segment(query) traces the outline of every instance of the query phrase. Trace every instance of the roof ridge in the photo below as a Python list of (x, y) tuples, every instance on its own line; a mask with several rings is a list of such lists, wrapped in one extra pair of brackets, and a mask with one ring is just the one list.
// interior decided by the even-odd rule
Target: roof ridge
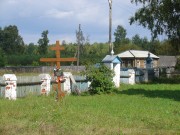
[(139, 51), (146, 52), (150, 52), (147, 50), (130, 50), (133, 51)]
[(129, 51), (134, 57), (135, 59), (135, 56), (131, 51), (130, 49)]

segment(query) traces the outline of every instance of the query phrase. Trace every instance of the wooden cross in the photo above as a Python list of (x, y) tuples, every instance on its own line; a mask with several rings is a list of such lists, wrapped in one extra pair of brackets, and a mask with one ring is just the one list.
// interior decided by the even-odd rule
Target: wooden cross
[[(70, 61), (68, 62), (77, 61), (77, 58), (61, 58), (60, 56), (60, 52), (61, 50), (65, 50), (65, 49), (62, 45), (61, 47), (59, 41), (56, 41), (56, 46), (54, 46), (49, 49), (57, 51), (56, 52), (56, 58), (40, 58), (40, 61), (43, 62), (52, 62), (50, 63), (55, 62), (56, 62), (57, 69), (60, 69), (60, 62), (66, 62)], [(61, 89), (61, 83), (62, 82), (58, 81), (58, 101), (63, 95)], [(60, 80), (59, 77), (58, 80)]]

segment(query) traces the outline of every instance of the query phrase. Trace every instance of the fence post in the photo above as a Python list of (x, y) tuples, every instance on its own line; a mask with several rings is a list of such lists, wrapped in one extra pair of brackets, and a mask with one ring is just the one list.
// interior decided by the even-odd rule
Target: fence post
[(44, 94), (48, 95), (50, 91), (50, 86), (51, 76), (48, 74), (40, 74), (39, 76), (41, 80), (42, 84), (41, 85), (41, 94)]
[(17, 85), (17, 79), (15, 75), (16, 74), (4, 74), (3, 76), (3, 80), (4, 80), (6, 85), (5, 88), (5, 98), (16, 100), (17, 96), (17, 91), (16, 93)]
[(129, 84), (133, 85), (134, 83), (135, 85), (135, 71), (133, 69), (129, 69), (128, 71), (130, 76), (129, 79)]

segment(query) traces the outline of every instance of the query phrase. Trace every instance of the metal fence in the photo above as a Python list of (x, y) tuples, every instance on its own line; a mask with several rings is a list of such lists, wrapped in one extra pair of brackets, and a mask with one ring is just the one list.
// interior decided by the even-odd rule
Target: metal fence
[[(39, 76), (17, 76), (17, 97), (24, 97), (30, 94), (33, 95), (33, 94), (36, 95), (40, 95), (41, 93), (41, 88), (40, 83), (41, 85), (40, 78)], [(88, 83), (85, 77), (79, 76), (74, 76), (76, 83), (77, 88), (82, 92), (88, 90)], [(4, 97), (5, 91), (5, 83), (2, 76), (0, 76), (0, 97)], [(51, 86), (50, 84), (51, 90), (54, 89), (53, 84), (56, 82), (53, 80), (51, 80)], [(71, 89), (73, 92), (74, 88), (74, 85), (72, 85)], [(62, 87), (63, 90), (63, 85), (61, 85)]]
[[(40, 80), (39, 76), (17, 76), (17, 97), (23, 97), (28, 95), (29, 94), (33, 94), (40, 95)], [(5, 83), (2, 76), (0, 76), (0, 97), (3, 97), (5, 93)]]
[[(147, 82), (151, 80), (156, 77), (158, 77), (159, 73), (160, 72), (156, 69), (149, 69), (133, 68), (135, 69), (122, 68), (120, 74), (120, 82), (123, 83), (128, 84), (133, 81), (136, 83)], [(132, 76), (134, 75), (133, 74), (132, 72), (133, 70), (135, 74), (134, 77), (134, 81)]]

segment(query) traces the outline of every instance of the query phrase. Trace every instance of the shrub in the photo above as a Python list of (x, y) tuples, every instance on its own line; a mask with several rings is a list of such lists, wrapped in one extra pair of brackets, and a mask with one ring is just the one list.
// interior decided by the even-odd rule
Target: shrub
[(163, 76), (159, 78), (154, 78), (152, 82), (153, 83), (166, 84), (179, 84), (180, 82), (180, 76), (178, 75), (173, 75), (172, 77), (168, 78), (165, 76)]
[(114, 75), (113, 70), (112, 72), (109, 68), (102, 64), (101, 64), (97, 67), (98, 66), (94, 67), (96, 66), (91, 66), (87, 68), (86, 73), (87, 78), (91, 83), (89, 92), (92, 94), (111, 93), (114, 89), (113, 76)]

